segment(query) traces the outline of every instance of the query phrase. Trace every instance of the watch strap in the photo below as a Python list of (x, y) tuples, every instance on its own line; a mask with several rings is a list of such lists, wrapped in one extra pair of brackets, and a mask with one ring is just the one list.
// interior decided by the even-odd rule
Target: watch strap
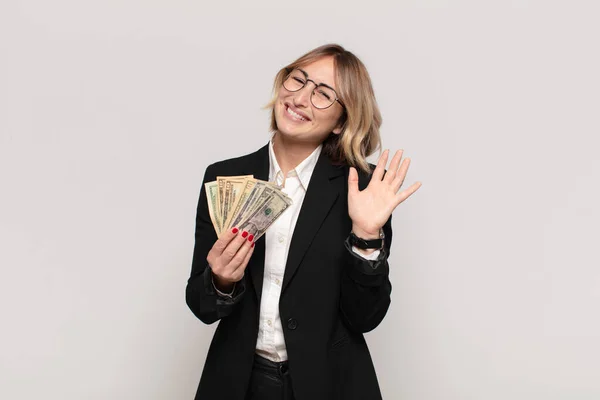
[(380, 230), (380, 239), (371, 239), (369, 240), (361, 238), (357, 236), (351, 231), (349, 237), (350, 244), (358, 248), (363, 249), (381, 249), (383, 246), (383, 240), (384, 236), (383, 234), (383, 230)]

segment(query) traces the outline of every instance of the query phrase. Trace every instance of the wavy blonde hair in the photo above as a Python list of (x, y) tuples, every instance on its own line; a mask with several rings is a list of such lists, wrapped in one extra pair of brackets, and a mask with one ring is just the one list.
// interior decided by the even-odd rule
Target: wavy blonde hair
[(336, 44), (329, 44), (313, 49), (279, 71), (276, 76), (274, 82), (272, 99), (265, 107), (271, 110), (271, 123), (270, 128), (273, 133), (277, 131), (277, 126), (274, 110), (274, 106), (283, 82), (294, 68), (301, 67), (328, 56), (334, 57), (335, 75), (338, 96), (346, 108), (339, 121), (342, 126), (341, 134), (331, 133), (323, 143), (323, 150), (335, 164), (347, 164), (367, 172), (371, 171), (366, 158), (380, 148), (381, 142), (379, 130), (382, 119), (375, 97), (370, 77), (365, 66), (355, 55)]

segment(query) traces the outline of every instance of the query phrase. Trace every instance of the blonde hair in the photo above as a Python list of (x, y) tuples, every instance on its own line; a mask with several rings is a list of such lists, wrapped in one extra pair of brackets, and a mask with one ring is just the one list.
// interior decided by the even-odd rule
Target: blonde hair
[(331, 133), (323, 143), (323, 150), (335, 164), (347, 164), (367, 172), (372, 171), (365, 159), (379, 148), (381, 140), (379, 130), (382, 122), (382, 118), (376, 101), (370, 78), (365, 66), (355, 55), (336, 44), (329, 44), (313, 49), (279, 71), (275, 77), (273, 89), (273, 98), (264, 108), (271, 108), (271, 131), (276, 133), (277, 127), (274, 110), (274, 105), (284, 81), (294, 68), (301, 67), (328, 56), (333, 57), (336, 77), (337, 93), (340, 100), (345, 105), (345, 110), (339, 121), (343, 126), (340, 134)]

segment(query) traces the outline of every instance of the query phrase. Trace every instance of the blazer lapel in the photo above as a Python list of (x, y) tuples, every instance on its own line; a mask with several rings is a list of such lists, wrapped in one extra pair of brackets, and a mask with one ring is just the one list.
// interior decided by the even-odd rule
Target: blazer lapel
[[(255, 248), (251, 260), (247, 269), (250, 273), (252, 282), (255, 289), (258, 303), (260, 304), (264, 272), (265, 252), (265, 235), (259, 240), (255, 242)], [(255, 153), (255, 158), (252, 163), (252, 172), (255, 178), (258, 179), (268, 181), (269, 177), (269, 145), (267, 144)]]
[(328, 213), (343, 189), (343, 179), (333, 179), (344, 175), (344, 170), (342, 166), (333, 165), (325, 153), (321, 152), (310, 181), (296, 224), (289, 249), (282, 287), (282, 294), (292, 279), (309, 247)]
[[(310, 181), (308, 189), (303, 202), (293, 234), (288, 255), (282, 286), (282, 294), (294, 275), (327, 214), (344, 188), (343, 179), (334, 179), (344, 175), (344, 170), (342, 166), (333, 165), (327, 156), (321, 152)], [(254, 252), (248, 270), (256, 292), (257, 300), (260, 304), (264, 274), (265, 248), (266, 236), (256, 242)], [(268, 144), (256, 152), (252, 163), (251, 170), (256, 179), (269, 180), (269, 153)]]

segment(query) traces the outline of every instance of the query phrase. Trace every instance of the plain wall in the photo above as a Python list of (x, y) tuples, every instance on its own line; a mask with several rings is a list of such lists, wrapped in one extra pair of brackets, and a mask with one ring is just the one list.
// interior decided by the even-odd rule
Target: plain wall
[(269, 113), (261, 108), (270, 98), (272, 81), (278, 69), (319, 44), (338, 42), (362, 58), (370, 72), (384, 120), (382, 131), (384, 148), (403, 149), (412, 162), (405, 185), (422, 180), (421, 189), (395, 210), (391, 259), (392, 305), (383, 323), (367, 337), (386, 400), (534, 400), (600, 399), (600, 258), (599, 254), (600, 104), (598, 2), (588, 1), (489, 1), (317, 2), (260, 2), (3, 0), (0, 7), (0, 399), (192, 399), (215, 326), (204, 326), (186, 307), (184, 293), (191, 266), (196, 205), (205, 167), (212, 162), (252, 152), (267, 143)]

